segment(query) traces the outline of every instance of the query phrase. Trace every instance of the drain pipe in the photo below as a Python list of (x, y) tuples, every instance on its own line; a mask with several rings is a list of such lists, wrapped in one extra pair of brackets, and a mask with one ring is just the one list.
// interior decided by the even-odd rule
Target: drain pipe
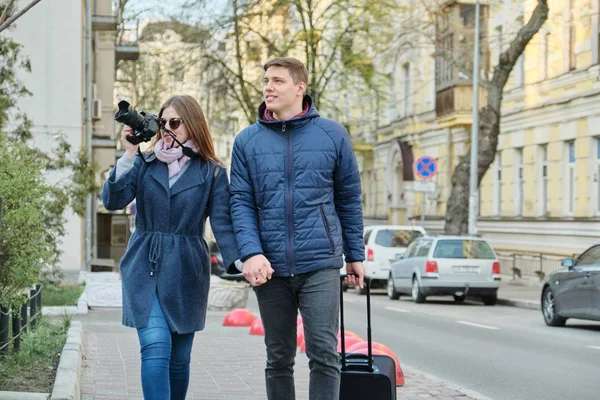
[[(85, 3), (85, 68), (85, 97), (86, 101), (85, 126), (85, 136), (86, 154), (87, 162), (90, 163), (92, 159), (92, 148), (91, 144), (92, 138), (92, 124), (91, 120), (92, 114), (92, 70), (91, 66), (92, 50), (92, 7), (91, 0), (86, 0)], [(91, 253), (92, 235), (91, 231), (92, 207), (92, 193), (86, 194), (85, 219), (85, 267), (87, 272), (91, 272)]]

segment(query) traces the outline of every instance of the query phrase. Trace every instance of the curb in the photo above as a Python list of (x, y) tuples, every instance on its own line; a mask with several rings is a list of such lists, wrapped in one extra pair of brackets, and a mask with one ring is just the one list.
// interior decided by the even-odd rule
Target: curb
[(410, 374), (421, 375), (427, 379), (443, 385), (452, 390), (458, 391), (463, 394), (476, 400), (494, 400), (490, 398), (479, 393), (459, 386), (453, 383), (443, 379), (431, 374), (425, 372), (402, 363), (401, 365), (404, 372)]
[(0, 391), (0, 400), (49, 400), (49, 394), (45, 393), (20, 392), (19, 392)]
[(539, 311), (541, 310), (541, 304), (539, 301), (527, 300), (513, 299), (501, 298), (497, 298), (497, 304), (505, 305), (515, 307), (532, 310)]
[(73, 321), (67, 333), (67, 339), (62, 351), (50, 400), (80, 400), (81, 396), (81, 372), (84, 334), (81, 321)]

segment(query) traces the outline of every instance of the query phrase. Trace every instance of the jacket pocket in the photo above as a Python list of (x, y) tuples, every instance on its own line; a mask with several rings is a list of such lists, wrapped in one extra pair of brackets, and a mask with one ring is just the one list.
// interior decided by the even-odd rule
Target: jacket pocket
[(320, 205), (319, 207), (321, 215), (321, 216), (324, 226), (325, 231), (329, 241), (330, 247), (331, 252), (334, 253), (334, 244), (326, 217), (324, 209), (322, 205)]

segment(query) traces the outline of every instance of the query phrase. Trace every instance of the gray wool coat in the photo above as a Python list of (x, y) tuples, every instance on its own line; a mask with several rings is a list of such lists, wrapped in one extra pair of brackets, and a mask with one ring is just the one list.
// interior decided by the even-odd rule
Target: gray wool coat
[(130, 239), (125, 253), (120, 263), (123, 299), (123, 325), (142, 329), (147, 326), (153, 295), (157, 293), (159, 302), (171, 331), (182, 334), (202, 330), (205, 324), (210, 278), (210, 258), (207, 244), (202, 235), (207, 215), (225, 264), (230, 272), (236, 271), (233, 264), (239, 255), (229, 210), (229, 182), (225, 169), (212, 163), (205, 162), (196, 157), (170, 189), (167, 165), (155, 158), (147, 164), (137, 156), (134, 167), (115, 182), (115, 167), (104, 185), (101, 197), (107, 210), (121, 210), (136, 198), (136, 229)]

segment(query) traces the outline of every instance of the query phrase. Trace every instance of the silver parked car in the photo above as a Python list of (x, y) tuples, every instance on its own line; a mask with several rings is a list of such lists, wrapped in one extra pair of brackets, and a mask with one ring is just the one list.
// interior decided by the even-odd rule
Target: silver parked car
[(555, 271), (547, 276), (543, 283), (541, 300), (542, 312), (545, 323), (550, 326), (564, 326), (568, 318), (586, 319), (600, 321), (600, 244), (588, 249), (576, 259), (568, 258), (562, 261), (563, 268)]
[(497, 293), (500, 283), (500, 263), (493, 249), (485, 239), (469, 236), (424, 236), (417, 239), (410, 244), (406, 252), (398, 261), (392, 263), (387, 288), (388, 298), (397, 299), (404, 294), (410, 294), (416, 303), (424, 303), (427, 296), (440, 295), (446, 295), (453, 296), (456, 302), (462, 302), (468, 297), (480, 297), (486, 305), (495, 305), (497, 300)]

